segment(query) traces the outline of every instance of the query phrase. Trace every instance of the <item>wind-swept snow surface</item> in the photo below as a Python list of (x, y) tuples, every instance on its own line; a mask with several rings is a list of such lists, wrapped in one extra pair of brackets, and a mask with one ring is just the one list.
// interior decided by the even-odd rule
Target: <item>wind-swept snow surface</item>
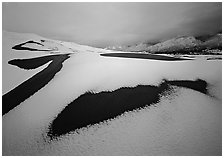
[(88, 50), (92, 50), (93, 52), (97, 52), (103, 50), (101, 49), (95, 48), (87, 46), (83, 46), (78, 44), (67, 42), (58, 41), (49, 39), (33, 34), (22, 34), (4, 31), (3, 32), (3, 40), (2, 44), (3, 48), (2, 58), (3, 84), (2, 92), (5, 94), (11, 90), (16, 87), (24, 81), (36, 74), (36, 73), (41, 71), (48, 66), (49, 63), (40, 67), (28, 71), (7, 63), (11, 60), (20, 59), (26, 59), (38, 57), (45, 56), (53, 54), (64, 54), (82, 52)]
[[(3, 116), (3, 137), (3, 155), (222, 155), (222, 113), (221, 80), (222, 82), (221, 60), (206, 60), (203, 58), (193, 60), (173, 61), (167, 61), (144, 59), (131, 58), (107, 57), (99, 55), (110, 51), (66, 42), (62, 42), (46, 39), (52, 42), (52, 46), (57, 47), (60, 42), (63, 46), (63, 50), (68, 49), (71, 51), (56, 51), (60, 54), (70, 53), (70, 57), (62, 63), (62, 67), (49, 82), (30, 97), (18, 105)], [(72, 102), (78, 102), (78, 98), (88, 92), (99, 96), (103, 92), (112, 94), (115, 102), (117, 101), (116, 92), (123, 87), (129, 88), (134, 90), (138, 85), (158, 87), (165, 80), (170, 88), (160, 93), (158, 102), (132, 109), (124, 112), (111, 118), (100, 121), (79, 128), (73, 129), (58, 136), (50, 137), (49, 132), (53, 123), (67, 107), (73, 105)], [(33, 57), (52, 55), (55, 51), (37, 52), (21, 50), (11, 50), (12, 47), (30, 40), (42, 43), (44, 47), (49, 48), (43, 41), (43, 37), (29, 36), (16, 34), (16, 43), (13, 32), (5, 37), (3, 32), (3, 57), (4, 66), (10, 66), (18, 72), (23, 71), (28, 72), (28, 70), (23, 70), (14, 65), (9, 65), (8, 61), (14, 59), (25, 59)], [(206, 82), (205, 94), (196, 89), (189, 86), (180, 86), (177, 81), (183, 81), (189, 82), (198, 81)], [(8, 82), (5, 82), (4, 77), (8, 73), (14, 73), (10, 70), (8, 71), (3, 71), (3, 86), (8, 87), (5, 91), (15, 88), (12, 86), (8, 86)], [(18, 84), (21, 84), (22, 79), (28, 79), (33, 76), (29, 74), (22, 78)], [(33, 43), (26, 46), (37, 48), (42, 47)], [(8, 58), (4, 58), (4, 52), (13, 53)], [(92, 106), (98, 106), (90, 101), (85, 105)], [(97, 115), (102, 116), (101, 110), (95, 110)], [(112, 103), (103, 105), (112, 109)], [(83, 113), (91, 109), (86, 108)], [(15, 79), (16, 77), (12, 74), (10, 75)], [(18, 37), (24, 37), (20, 40)], [(71, 119), (69, 123), (73, 123)], [(154, 95), (150, 93), (147, 95)]]

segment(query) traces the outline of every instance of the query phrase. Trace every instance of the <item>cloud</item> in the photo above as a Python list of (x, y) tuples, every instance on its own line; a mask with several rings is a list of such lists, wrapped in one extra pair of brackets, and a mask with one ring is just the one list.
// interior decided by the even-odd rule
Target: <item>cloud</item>
[[(191, 15), (192, 19), (183, 25), (184, 28), (191, 28), (192, 35), (193, 34), (198, 34), (196, 35), (205, 34), (212, 34), (217, 32), (221, 30), (222, 28), (222, 7), (220, 2), (219, 4), (211, 5), (204, 7), (203, 9), (199, 8), (199, 7), (194, 10), (189, 11), (189, 15)], [(197, 10), (200, 9), (199, 11)]]
[(145, 3), (3, 3), (3, 29), (10, 31), (34, 33), (51, 38), (55, 38), (61, 40), (66, 40), (89, 45), (103, 47), (111, 45), (124, 45), (136, 43), (148, 40), (162, 40), (180, 35), (194, 35), (209, 34), (220, 31), (222, 20), (222, 10), (221, 3), (152, 3), (149, 2)]

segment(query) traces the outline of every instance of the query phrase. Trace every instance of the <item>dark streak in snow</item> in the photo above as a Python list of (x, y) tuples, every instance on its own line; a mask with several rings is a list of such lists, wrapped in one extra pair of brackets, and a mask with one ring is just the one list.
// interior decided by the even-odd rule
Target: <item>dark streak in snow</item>
[(179, 58), (173, 57), (161, 55), (148, 54), (132, 53), (107, 53), (103, 54), (99, 54), (102, 56), (109, 57), (114, 57), (129, 58), (147, 59), (156, 60), (171, 61), (178, 61), (187, 60), (191, 60), (193, 59)]
[(21, 50), (36, 51), (53, 51), (51, 50), (41, 50), (33, 48), (30, 48), (22, 45), (24, 45), (29, 43), (33, 43), (41, 46), (45, 46), (44, 45), (38, 42), (32, 41), (28, 41), (14, 46), (13, 45), (12, 49), (17, 50)]
[(207, 89), (206, 91), (207, 83), (204, 81), (199, 79), (195, 81), (180, 80), (182, 81), (169, 81), (165, 80), (158, 86), (146, 85), (148, 86), (139, 85), (133, 88), (127, 87), (118, 89), (111, 92), (102, 92), (95, 94), (88, 92), (82, 95), (75, 100), (68, 104), (58, 116), (53, 121), (50, 127), (48, 134), (51, 139), (53, 139), (57, 137), (68, 133), (77, 129), (98, 123), (118, 116), (127, 111), (131, 111), (135, 109), (142, 108), (158, 102), (160, 101), (161, 94), (165, 92), (170, 90), (170, 85), (189, 88), (198, 91), (202, 93), (207, 94)]
[(8, 64), (15, 65), (13, 66), (18, 66), (20, 68), (28, 70), (31, 69), (35, 69), (45, 64), (50, 61), (54, 60), (56, 58), (61, 56), (59, 55), (48, 55), (50, 56), (45, 56), (33, 58), (27, 59), (14, 59), (9, 61)]
[(6, 114), (7, 113), (18, 105), (22, 102), (24, 101), (43, 87), (54, 77), (56, 73), (60, 71), (62, 67), (62, 63), (67, 59), (69, 58), (69, 54), (65, 54), (61, 55), (53, 55), (44, 57), (32, 58), (30, 59), (16, 60), (9, 62), (13, 64), (26, 69), (35, 68), (44, 64), (49, 61), (52, 60), (52, 62), (43, 70), (27, 80), (9, 92), (3, 95), (2, 98), (2, 115)]

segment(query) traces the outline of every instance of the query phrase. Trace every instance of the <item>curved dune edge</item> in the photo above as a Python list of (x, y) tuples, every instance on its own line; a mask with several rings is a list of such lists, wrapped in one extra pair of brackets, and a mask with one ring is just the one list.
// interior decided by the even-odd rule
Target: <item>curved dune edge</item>
[[(18, 63), (23, 63), (23, 67), (30, 64), (33, 66), (34, 62), (35, 64), (34, 67), (40, 66), (39, 63), (41, 61), (41, 65), (49, 61), (49, 60), (53, 60), (52, 61), (48, 66), (48, 67), (43, 70), (27, 80), (9, 92), (3, 95), (2, 98), (2, 115), (6, 114), (7, 113), (22, 102), (38, 91), (40, 89), (46, 85), (55, 75), (56, 73), (60, 71), (62, 67), (62, 63), (67, 59), (69, 58), (69, 54), (62, 54), (64, 55), (59, 55), (44, 57), (29, 59), (24, 59), (25, 63), (24, 65), (23, 61)], [(35, 63), (37, 59), (39, 62)], [(44, 58), (45, 59), (44, 62), (42, 62)]]

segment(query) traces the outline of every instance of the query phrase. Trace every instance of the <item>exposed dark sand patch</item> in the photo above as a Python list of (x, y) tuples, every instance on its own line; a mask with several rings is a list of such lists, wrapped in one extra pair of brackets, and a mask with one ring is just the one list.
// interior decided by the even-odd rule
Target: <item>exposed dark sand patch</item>
[[(55, 55), (49, 56), (48, 55), (47, 60), (41, 57), (42, 60), (46, 62), (50, 57), (52, 61), (48, 66), (48, 67), (43, 70), (27, 80), (9, 92), (2, 96), (2, 115), (6, 114), (7, 113), (12, 109), (28, 98), (35, 93), (40, 89), (46, 85), (55, 75), (56, 73), (60, 71), (62, 67), (62, 63), (67, 59), (69, 58), (69, 54), (65, 54), (61, 55)], [(29, 65), (27, 67), (30, 67), (31, 64), (34, 68), (36, 66), (39, 65), (40, 67), (40, 63), (44, 63), (45, 62), (39, 61), (39, 58), (34, 58), (32, 59), (27, 59), (23, 65), (22, 67), (26, 67), (25, 65), (25, 64)], [(39, 62), (37, 65), (33, 64), (38, 60)], [(21, 61), (20, 64), (21, 66)]]
[(207, 82), (203, 80), (199, 79), (195, 80), (197, 81), (184, 80), (178, 81), (170, 81), (164, 80), (167, 84), (176, 86), (188, 88), (193, 90), (198, 91), (205, 94), (208, 94), (207, 86), (208, 86)]
[(105, 54), (99, 54), (102, 56), (111, 57), (115, 57), (130, 58), (148, 59), (157, 60), (172, 61), (190, 60), (193, 60), (191, 59), (179, 58), (166, 56), (160, 55), (148, 54), (132, 53), (107, 53)]
[(82, 95), (75, 100), (69, 104), (65, 108), (56, 118), (52, 123), (49, 130), (48, 135), (52, 139), (70, 132), (80, 128), (95, 124), (118, 116), (127, 111), (131, 111), (135, 109), (142, 108), (151, 104), (156, 103), (160, 101), (161, 94), (165, 92), (170, 90), (170, 85), (173, 85), (190, 88), (206, 94), (207, 93), (206, 86), (206, 82), (202, 80), (190, 81), (168, 81), (164, 80), (159, 86), (153, 86), (149, 85), (145, 86), (141, 85), (131, 88), (122, 88), (115, 90), (111, 92), (102, 92), (95, 94), (88, 92)]
[(21, 50), (36, 51), (53, 51), (51, 50), (41, 50), (33, 48), (30, 48), (22, 45), (24, 45), (29, 43), (33, 43), (41, 46), (45, 46), (44, 45), (38, 42), (32, 41), (28, 41), (14, 46), (13, 45), (12, 49), (17, 50)]
[(12, 65), (18, 66), (19, 68), (28, 69), (34, 69), (39, 67), (45, 64), (50, 61), (55, 59), (56, 57), (60, 57), (60, 55), (48, 55), (50, 56), (45, 56), (33, 58), (25, 59), (14, 59), (9, 61), (8, 63)]
[(212, 58), (207, 58), (207, 60), (222, 60), (222, 57), (214, 57)]

